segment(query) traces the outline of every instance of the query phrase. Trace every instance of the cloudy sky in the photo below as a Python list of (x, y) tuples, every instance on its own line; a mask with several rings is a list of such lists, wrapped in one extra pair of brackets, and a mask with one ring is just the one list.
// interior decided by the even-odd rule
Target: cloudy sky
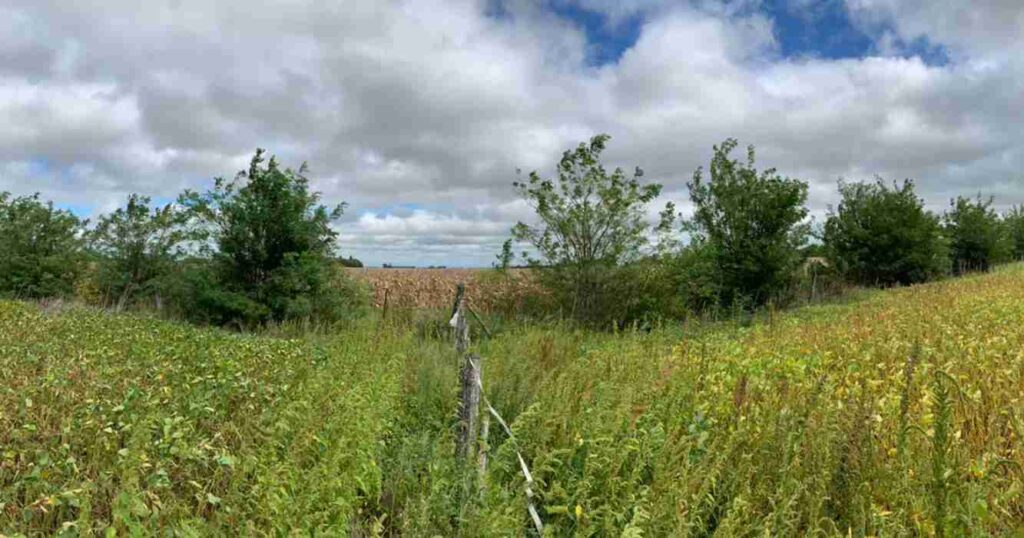
[(687, 211), (685, 181), (710, 158), (711, 146), (730, 136), (757, 146), (759, 163), (811, 183), (809, 205), (819, 217), (835, 199), (836, 179), (914, 178), (930, 206), (941, 211), (953, 194), (992, 193), (1001, 206), (1024, 202), (1024, 4), (1017, 0), (757, 0), (708, 1), (610, 0), (147, 0), (0, 0), (0, 191), (38, 193), (85, 217), (108, 211), (136, 191), (167, 202), (185, 187), (201, 188), (244, 167), (255, 147), (265, 147), (288, 166), (308, 162), (313, 183), (329, 202), (348, 201), (350, 209), (339, 224), (342, 251), (371, 263), (489, 265), (512, 224), (530, 213), (510, 188), (517, 168), (550, 174), (561, 152), (596, 133), (609, 133), (608, 165), (639, 166)]

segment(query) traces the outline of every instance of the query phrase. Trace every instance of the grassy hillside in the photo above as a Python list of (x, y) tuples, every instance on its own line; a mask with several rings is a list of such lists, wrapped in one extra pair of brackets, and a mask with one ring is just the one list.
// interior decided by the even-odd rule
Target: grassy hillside
[[(511, 327), (475, 349), (484, 357), (485, 394), (510, 424), (537, 482), (534, 488), (548, 535), (682, 536), (1011, 534), (1024, 529), (1024, 267), (1013, 266), (993, 274), (870, 294), (848, 304), (813, 307), (773, 316), (746, 327), (672, 327), (645, 333), (596, 334), (555, 327)], [(162, 322), (79, 311), (48, 316), (27, 305), (2, 303), (0, 312), (0, 532), (163, 528), (227, 534), (235, 528), (266, 535), (293, 528), (417, 535), (525, 535), (531, 528), (513, 443), (492, 428), (488, 476), (474, 483), (453, 463), (457, 365), (445, 342), (418, 339), (412, 329), (363, 327), (326, 341), (297, 342), (196, 330)]]

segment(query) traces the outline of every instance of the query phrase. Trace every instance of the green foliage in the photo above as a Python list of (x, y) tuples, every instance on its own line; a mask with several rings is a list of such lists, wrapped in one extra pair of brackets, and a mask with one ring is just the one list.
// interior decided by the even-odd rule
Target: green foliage
[(360, 508), (380, 496), (382, 475), (377, 460), (379, 446), (398, 412), (402, 354), (414, 349), (411, 340), (398, 335), (373, 335), (373, 327), (361, 326), (323, 342), (258, 337), (90, 310), (75, 310), (48, 316), (29, 304), (0, 302), (0, 535), (156, 536), (285, 536), (297, 530), (303, 535), (346, 536), (359, 517)]
[(781, 312), (762, 323), (656, 326), (650, 331), (587, 332), (566, 324), (508, 326), (493, 338), (473, 338), (482, 360), (484, 395), (513, 430), (515, 442), (492, 420), (486, 474), (474, 478), (476, 465), (459, 468), (453, 457), (459, 366), (448, 342), (418, 339), (401, 324), (360, 323), (349, 332), (292, 340), (245, 335), (85, 310), (45, 314), (31, 305), (0, 302), (0, 533), (8, 535), (153, 535), (315, 535), (515, 536), (532, 534), (517, 451), (531, 470), (533, 496), (548, 536), (934, 536), (1011, 536), (1020, 529), (1024, 487), (1020, 383), (1024, 332), (1005, 330), (1024, 321), (1024, 267), (1017, 265), (984, 274), (908, 288), (865, 293), (859, 301)]
[(181, 228), (179, 215), (172, 205), (150, 208), (150, 198), (131, 193), (125, 206), (99, 218), (95, 227), (88, 234), (89, 243), (92, 249), (99, 257), (99, 266), (96, 285), (107, 298), (121, 306), (157, 295), (166, 284), (167, 277), (174, 271), (176, 262), (182, 255), (182, 243), (189, 238)]
[(716, 311), (722, 303), (722, 275), (718, 268), (719, 257), (713, 246), (706, 242), (692, 242), (679, 250), (663, 257), (663, 262), (669, 272), (668, 278), (673, 284), (672, 292), (685, 307), (687, 312), (698, 314), (711, 314)]
[(789, 288), (802, 257), (800, 251), (807, 239), (810, 227), (802, 222), (806, 216), (807, 183), (780, 176), (775, 169), (757, 171), (753, 146), (748, 147), (747, 162), (742, 163), (728, 156), (737, 145), (736, 139), (728, 139), (719, 146), (715, 146), (708, 179), (704, 178), (703, 170), (698, 168), (688, 186), (695, 211), (694, 217), (683, 226), (690, 233), (696, 249), (702, 249), (702, 255), (711, 256), (720, 286), (718, 291), (721, 302), (726, 306), (741, 305), (758, 306), (779, 298)]
[(1024, 205), (1013, 206), (1003, 217), (1003, 220), (1008, 241), (1011, 255), (1014, 260), (1024, 260)]
[(217, 178), (213, 189), (202, 194), (187, 190), (178, 200), (188, 211), (195, 229), (206, 234), (208, 241), (204, 246), (211, 254), (212, 266), (210, 270), (188, 277), (194, 305), (202, 309), (193, 314), (213, 323), (249, 326), (292, 319), (334, 320), (345, 316), (348, 306), (330, 289), (332, 279), (337, 278), (332, 269), (331, 258), (337, 234), (329, 225), (342, 214), (343, 204), (331, 209), (319, 204), (319, 193), (310, 192), (304, 166), (298, 172), (280, 168), (273, 157), (264, 165), (264, 150), (257, 150), (247, 172), (240, 172), (232, 182)]
[(972, 270), (987, 271), (993, 264), (1005, 261), (1009, 256), (1010, 247), (1000, 217), (991, 207), (993, 199), (984, 200), (979, 195), (975, 200), (959, 197), (951, 201), (951, 208), (944, 216), (944, 230), (949, 242), (952, 266), (954, 273), (961, 274)]
[(942, 237), (939, 219), (923, 208), (923, 201), (915, 195), (913, 181), (905, 180), (902, 186), (894, 184), (890, 187), (880, 179), (873, 183), (839, 183), (839, 191), (842, 199), (837, 209), (831, 211), (825, 224), (824, 241), (834, 262), (846, 277), (857, 284), (886, 286), (924, 282), (946, 274), (949, 266), (948, 248)]
[(53, 202), (42, 203), (38, 194), (31, 196), (11, 197), (9, 193), (0, 193), (0, 294), (17, 297), (36, 298), (69, 296), (73, 291), (77, 278), (84, 268), (85, 259), (83, 250), (82, 231), (85, 223), (68, 211), (53, 208)]
[(501, 272), (504, 272), (508, 270), (514, 258), (514, 254), (512, 248), (512, 239), (507, 239), (502, 245), (502, 251), (496, 256), (496, 260), (494, 267)]
[[(540, 222), (536, 226), (519, 222), (512, 230), (514, 239), (528, 243), (542, 259), (530, 261), (531, 265), (539, 269), (541, 282), (557, 299), (570, 317), (592, 324), (603, 325), (615, 320), (623, 320), (623, 313), (615, 311), (615, 297), (621, 297), (621, 282), (615, 274), (621, 267), (640, 258), (650, 229), (645, 220), (645, 208), (662, 191), (659, 184), (641, 185), (642, 172), (638, 167), (631, 178), (619, 167), (609, 174), (599, 161), (609, 139), (608, 135), (598, 135), (574, 150), (565, 152), (558, 166), (557, 179), (542, 179), (536, 171), (530, 173), (527, 181), (514, 183), (517, 192), (535, 211)], [(664, 220), (660, 227), (667, 227), (670, 221)]]

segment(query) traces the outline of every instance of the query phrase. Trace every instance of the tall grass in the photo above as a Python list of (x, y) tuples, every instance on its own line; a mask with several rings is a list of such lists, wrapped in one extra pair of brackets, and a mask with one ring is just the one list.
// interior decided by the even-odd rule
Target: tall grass
[[(535, 487), (548, 535), (710, 536), (759, 535), (1005, 535), (1024, 530), (1024, 453), (1019, 430), (1024, 377), (1024, 268), (1017, 266), (993, 274), (895, 290), (860, 294), (855, 300), (776, 314), (750, 324), (663, 327), (650, 332), (591, 333), (560, 326), (511, 328), (477, 349), (484, 357), (484, 392), (511, 424), (537, 483)], [(402, 449), (402, 467), (386, 474), (385, 483), (401, 490), (403, 501), (389, 507), (390, 530), (400, 534), (529, 535), (522, 478), (511, 442), (492, 433), (489, 471), (481, 495), (454, 504), (459, 476), (450, 463), (456, 361), (438, 356), (425, 362), (412, 359), (420, 370), (415, 378), (435, 381), (407, 386), (407, 402), (421, 402), (405, 408), (416, 417), (430, 407), (431, 420), (410, 420), (412, 435), (397, 433), (392, 441)]]
[(297, 528), (344, 534), (366, 498), (380, 495), (381, 477), (376, 458), (379, 441), (392, 425), (399, 392), (400, 337), (370, 342), (357, 333), (334, 339), (327, 345), (195, 329), (159, 321), (79, 309), (47, 316), (30, 305), (6, 302), (0, 310), (0, 532), (90, 534), (97, 532), (148, 534), (171, 532), (192, 535), (282, 532)]
[(84, 311), (44, 314), (26, 304), (0, 304), (0, 533), (119, 531), (236, 535), (312, 534), (483, 536), (531, 535), (516, 449), (522, 453), (535, 478), (533, 489), (548, 536), (1010, 535), (1024, 531), (1024, 402), (1024, 266), (1015, 266), (990, 274), (895, 290), (862, 293), (845, 302), (779, 312), (740, 323), (663, 325), (646, 331), (590, 332), (558, 323), (542, 325), (493, 324), (493, 339), (474, 333), (474, 350), (483, 357), (485, 396), (510, 423), (517, 442), (491, 427), (488, 475), (479, 481), (453, 459), (459, 363), (445, 338), (444, 314), (398, 315), (314, 338), (286, 339), (197, 330), (163, 322)]

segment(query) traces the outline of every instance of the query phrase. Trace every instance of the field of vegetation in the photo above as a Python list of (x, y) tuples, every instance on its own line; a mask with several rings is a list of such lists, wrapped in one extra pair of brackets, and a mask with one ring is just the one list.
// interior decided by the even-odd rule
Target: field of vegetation
[(86, 534), (279, 535), (292, 531), (364, 535), (528, 535), (533, 533), (515, 450), (519, 449), (533, 473), (535, 498), (547, 535), (699, 536), (826, 535), (1007, 535), (1024, 531), (1024, 266), (1012, 265), (988, 274), (857, 295), (842, 303), (761, 314), (749, 324), (669, 325), (646, 332), (597, 333), (556, 325), (509, 325), (472, 346), (483, 358), (485, 395), (509, 422), (516, 440), (492, 430), (487, 475), (475, 479), (453, 459), (459, 365), (448, 341), (424, 338), (408, 327), (368, 319), (343, 333), (295, 338), (235, 334), (141, 317), (90, 310), (45, 311), (29, 303), (0, 302), (0, 534)]
[(527, 269), (509, 269), (501, 274), (491, 270), (466, 268), (347, 268), (346, 273), (371, 286), (374, 307), (383, 308), (386, 298), (389, 306), (412, 308), (449, 308), (458, 283), (465, 283), (471, 307), (481, 312), (502, 312), (509, 309), (508, 302), (521, 302), (529, 295), (538, 293), (540, 287)]

